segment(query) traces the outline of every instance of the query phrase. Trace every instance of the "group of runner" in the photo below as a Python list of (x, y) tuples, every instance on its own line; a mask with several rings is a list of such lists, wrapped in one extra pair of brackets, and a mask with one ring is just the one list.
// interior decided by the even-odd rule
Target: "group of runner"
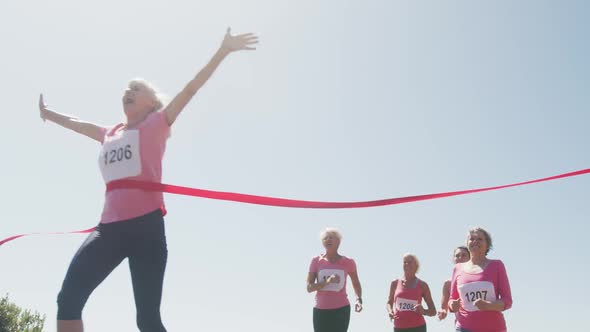
[[(457, 332), (507, 332), (506, 324), (502, 312), (512, 307), (512, 297), (506, 270), (501, 260), (486, 258), (492, 246), (492, 239), (488, 231), (479, 227), (469, 230), (465, 246), (458, 246), (453, 253), (454, 266), (451, 279), (443, 283), (441, 309), (437, 312), (428, 284), (416, 276), (420, 266), (417, 256), (411, 253), (403, 254), (403, 276), (392, 281), (386, 306), (388, 316), (392, 320), (395, 332), (427, 332), (425, 317), (438, 315), (439, 320), (445, 319), (450, 312), (455, 316)], [(338, 250), (342, 236), (337, 229), (327, 228), (319, 235), (326, 252), (313, 258), (310, 264), (307, 280), (307, 292), (316, 292), (313, 314), (313, 326), (315, 332), (347, 332), (351, 309), (346, 290), (347, 278), (350, 277), (356, 297), (354, 310), (359, 313), (362, 309), (362, 290), (354, 259), (341, 255)]]

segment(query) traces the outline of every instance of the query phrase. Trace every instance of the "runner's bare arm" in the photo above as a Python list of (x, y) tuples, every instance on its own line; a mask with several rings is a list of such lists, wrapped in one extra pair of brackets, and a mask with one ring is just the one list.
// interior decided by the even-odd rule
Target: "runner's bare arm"
[(208, 63), (199, 72), (169, 104), (165, 107), (164, 111), (169, 125), (173, 124), (178, 116), (191, 99), (208, 80), (227, 55), (233, 52), (243, 50), (255, 50), (251, 45), (258, 43), (258, 37), (251, 33), (232, 36), (230, 27), (228, 28), (221, 45)]
[(101, 143), (103, 139), (103, 128), (95, 124), (83, 121), (75, 117), (58, 113), (48, 108), (43, 99), (43, 94), (40, 94), (39, 103), (40, 116), (44, 121), (48, 120), (57, 124), (63, 127), (84, 135)]
[(424, 315), (429, 316), (435, 316), (436, 314), (436, 307), (432, 298), (431, 293), (431, 292), (427, 283), (423, 282), (422, 285), (422, 289), (423, 297), (427, 305), (427, 310), (424, 311)]
[(390, 290), (387, 303), (386, 304), (386, 308), (390, 319), (392, 320), (394, 319), (395, 311), (395, 307), (394, 303), (395, 297), (395, 293), (397, 285), (398, 280), (397, 279), (393, 281), (392, 281), (390, 286)]

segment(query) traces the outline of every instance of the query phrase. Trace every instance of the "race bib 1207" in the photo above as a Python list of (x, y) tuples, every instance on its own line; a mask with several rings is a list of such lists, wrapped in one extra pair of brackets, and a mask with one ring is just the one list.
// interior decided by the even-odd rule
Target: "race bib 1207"
[(477, 299), (481, 299), (487, 301), (496, 301), (496, 296), (494, 286), (491, 282), (485, 281), (478, 281), (464, 284), (457, 286), (461, 297), (461, 303), (463, 304), (463, 308), (467, 311), (476, 311), (480, 310), (473, 304)]

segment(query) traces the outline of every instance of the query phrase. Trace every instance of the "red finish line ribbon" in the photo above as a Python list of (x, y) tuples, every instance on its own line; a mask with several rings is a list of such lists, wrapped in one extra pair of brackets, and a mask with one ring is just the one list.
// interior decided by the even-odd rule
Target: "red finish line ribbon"
[(130, 180), (119, 180), (113, 181), (107, 184), (107, 191), (118, 189), (129, 188), (191, 196), (261, 205), (296, 208), (333, 209), (374, 207), (381, 206), (398, 204), (455, 196), (495, 190), (553, 180), (581, 175), (590, 173), (590, 169), (586, 169), (577, 171), (539, 179), (505, 185), (490, 187), (449, 192), (384, 199), (368, 201), (350, 202), (330, 202), (297, 200), (281, 198), (226, 192), (206, 190), (158, 183)]
[(96, 228), (94, 227), (88, 229), (75, 231), (61, 232), (44, 232), (46, 233), (41, 232), (22, 234), (17, 235), (9, 237), (0, 241), (0, 246), (6, 243), (19, 238), (32, 235), (53, 235), (72, 234), (76, 234), (91, 233)]
[[(384, 199), (368, 201), (348, 202), (328, 202), (299, 200), (253, 195), (228, 192), (215, 191), (158, 183), (129, 180), (119, 180), (113, 181), (107, 184), (107, 191), (118, 189), (139, 189), (149, 191), (155, 191), (220, 200), (262, 205), (295, 208), (333, 209), (373, 207), (406, 203), (462, 195), (502, 189), (519, 186), (577, 176), (590, 173), (590, 168), (548, 177), (505, 185), (449, 192), (411, 196)], [(10, 237), (0, 241), (0, 245), (24, 236), (39, 234), (59, 234), (90, 233), (95, 229), (91, 228), (86, 230), (66, 232), (44, 233), (34, 233), (22, 234)]]

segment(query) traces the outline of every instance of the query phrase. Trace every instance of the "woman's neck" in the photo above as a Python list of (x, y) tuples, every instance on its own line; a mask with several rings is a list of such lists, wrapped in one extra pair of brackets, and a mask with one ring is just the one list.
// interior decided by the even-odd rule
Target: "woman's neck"
[(404, 280), (407, 282), (411, 282), (415, 280), (416, 279), (416, 275), (414, 274), (404, 273)]
[(415, 274), (408, 274), (404, 273), (404, 276), (402, 280), (401, 281), (401, 286), (405, 288), (415, 288), (417, 285), (417, 278)]
[(128, 116), (126, 123), (125, 122), (125, 127), (128, 128), (132, 127), (138, 124), (144, 120), (147, 116), (147, 114), (140, 117), (130, 118)]
[(140, 123), (147, 118), (147, 116), (152, 112), (140, 112), (136, 113), (126, 114), (126, 119), (125, 128), (128, 128), (133, 127)]
[(486, 256), (484, 255), (480, 256), (472, 256), (471, 261), (473, 265), (484, 266), (487, 262), (488, 260)]
[(341, 257), (338, 253), (337, 251), (327, 251), (324, 256), (328, 261), (333, 261), (339, 259)]

